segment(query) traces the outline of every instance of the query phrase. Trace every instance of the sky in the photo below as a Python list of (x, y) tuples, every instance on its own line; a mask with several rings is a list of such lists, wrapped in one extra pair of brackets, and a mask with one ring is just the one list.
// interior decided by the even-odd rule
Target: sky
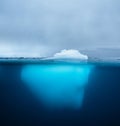
[(118, 0), (18, 0), (0, 0), (0, 56), (41, 56), (39, 57), (52, 55), (54, 53), (64, 49), (75, 49), (79, 50), (83, 49), (100, 48), (104, 47), (105, 48), (116, 48), (120, 47), (120, 1)]

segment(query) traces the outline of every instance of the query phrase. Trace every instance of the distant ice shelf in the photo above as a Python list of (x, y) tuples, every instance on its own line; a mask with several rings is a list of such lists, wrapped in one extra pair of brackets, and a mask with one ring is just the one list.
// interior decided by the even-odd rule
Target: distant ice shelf
[(113, 58), (108, 58), (102, 59), (94, 57), (89, 57), (87, 61), (78, 60), (72, 59), (65, 59), (67, 60), (63, 59), (48, 59), (45, 57), (28, 57), (30, 58), (26, 57), (5, 57), (3, 58), (4, 57), (0, 58), (0, 63), (63, 63), (61, 62), (68, 63), (90, 63), (94, 64), (99, 63), (104, 63), (119, 64), (120, 66), (120, 57), (115, 58), (111, 57)]

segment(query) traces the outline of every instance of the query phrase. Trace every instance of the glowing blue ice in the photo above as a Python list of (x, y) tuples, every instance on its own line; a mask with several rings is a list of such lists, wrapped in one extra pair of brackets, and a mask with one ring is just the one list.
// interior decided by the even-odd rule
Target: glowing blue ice
[(84, 93), (84, 88), (87, 83), (90, 72), (92, 68), (92, 66), (90, 65), (84, 65), (68, 64), (70, 65), (62, 64), (42, 64), (40, 65), (28, 65), (24, 66), (22, 70), (21, 75), (22, 80), (26, 83), (37, 97), (40, 98), (47, 107), (60, 108), (68, 107), (69, 108), (80, 108), (80, 107), (82, 104)]

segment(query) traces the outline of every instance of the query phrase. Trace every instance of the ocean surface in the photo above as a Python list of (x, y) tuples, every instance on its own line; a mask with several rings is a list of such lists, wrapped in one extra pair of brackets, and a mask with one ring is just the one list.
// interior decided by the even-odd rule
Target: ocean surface
[(48, 62), (50, 61), (40, 63), (30, 62), (25, 63), (7, 62), (7, 59), (5, 63), (1, 62), (0, 65), (0, 122), (0, 126), (79, 126), (120, 126), (120, 64), (108, 63), (80, 63)]

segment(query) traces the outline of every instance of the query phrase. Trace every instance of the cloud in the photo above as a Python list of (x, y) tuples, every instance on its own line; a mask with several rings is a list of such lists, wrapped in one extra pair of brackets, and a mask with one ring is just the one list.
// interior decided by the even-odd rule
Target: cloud
[(54, 59), (74, 59), (87, 60), (88, 58), (88, 56), (81, 53), (77, 50), (71, 49), (68, 50), (64, 49), (65, 50), (61, 50), (61, 52), (54, 54), (55, 55), (51, 58)]
[[(119, 7), (120, 1), (118, 0), (64, 0), (19, 0), (21, 1), (16, 0), (0, 0), (0, 39), (6, 39), (10, 40), (9, 44), (13, 47), (15, 43), (18, 48), (24, 48), (19, 43), (20, 39), (24, 41), (23, 45), (28, 45), (27, 50), (32, 50), (27, 54), (29, 55), (35, 52), (36, 44), (39, 48), (40, 46), (44, 46), (51, 55), (51, 46), (53, 50), (52, 54), (53, 53), (62, 49), (68, 49), (73, 48), (78, 50), (81, 49), (88, 49), (93, 47), (97, 48), (98, 47), (112, 47), (112, 46), (116, 47), (120, 46), (120, 15), (119, 13), (120, 11)], [(2, 44), (8, 44), (6, 41)], [(41, 48), (41, 52), (45, 52)], [(0, 51), (1, 49), (3, 47), (0, 47)]]

